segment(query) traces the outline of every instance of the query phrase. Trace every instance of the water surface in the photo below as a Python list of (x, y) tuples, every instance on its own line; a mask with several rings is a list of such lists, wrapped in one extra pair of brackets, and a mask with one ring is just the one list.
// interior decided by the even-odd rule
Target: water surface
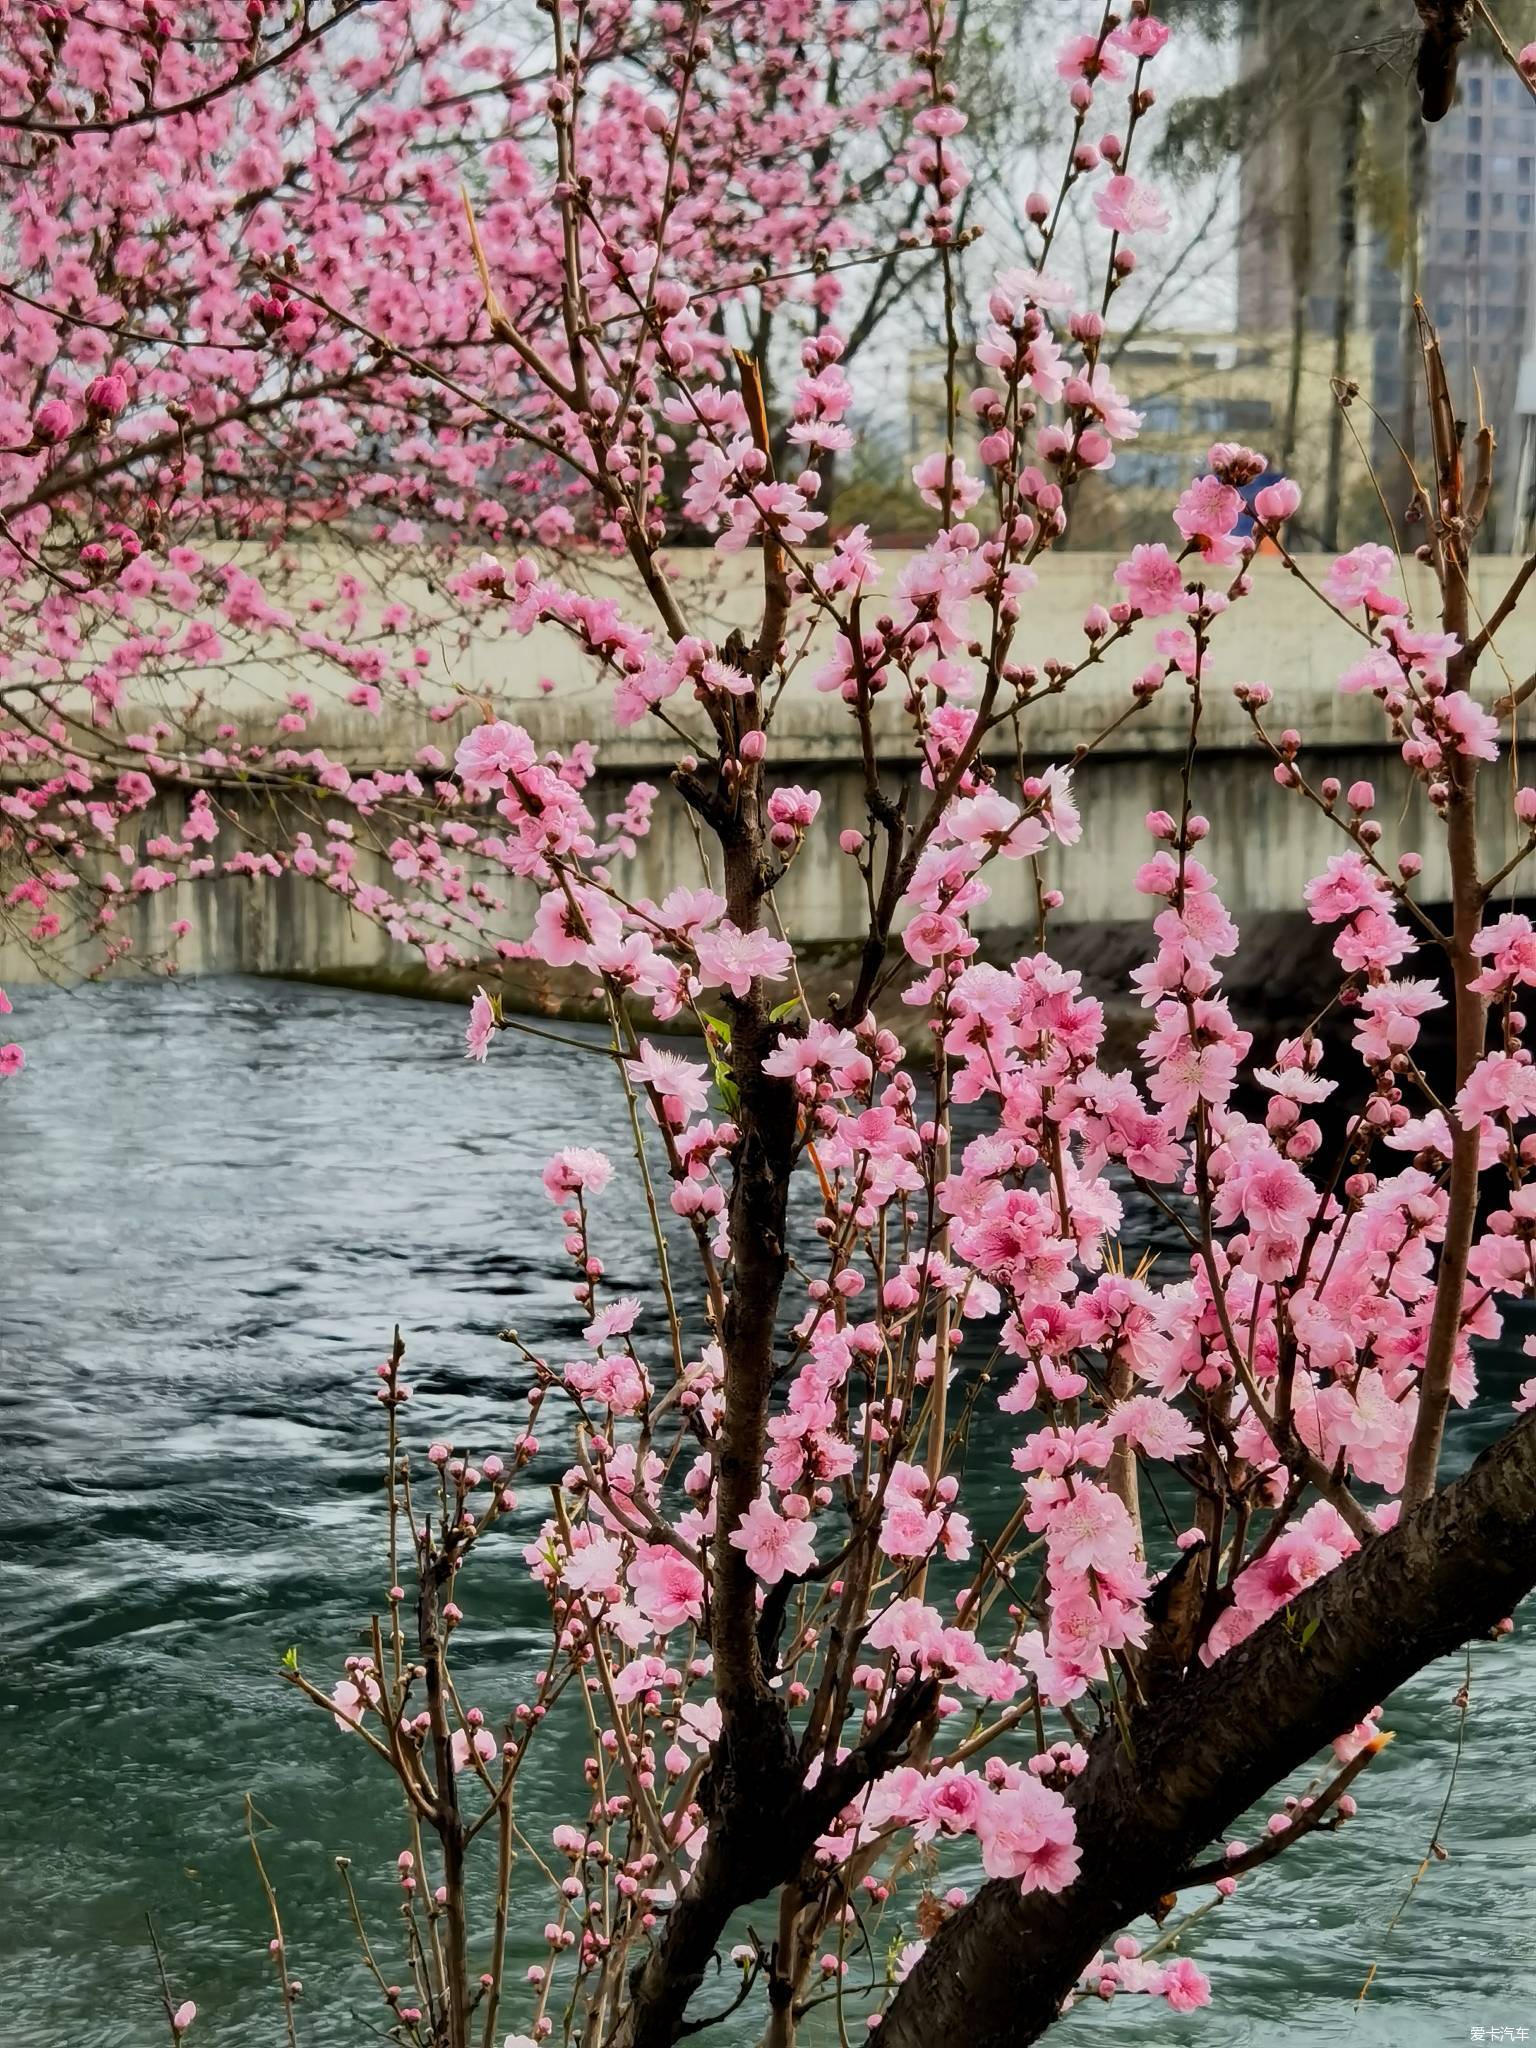
[[(12, 1032), (28, 1046), (27, 1072), (0, 1092), (0, 1428), (5, 1444), (0, 1689), (0, 2039), (14, 2048), (164, 2048), (144, 1915), (152, 1913), (179, 1992), (200, 2003), (194, 2043), (261, 2048), (282, 2038), (264, 1950), (269, 1929), (242, 1830), (247, 1790), (270, 1825), (262, 1844), (281, 1895), (307, 2048), (361, 2048), (379, 2010), (354, 1963), (333, 1858), (348, 1854), (361, 1892), (387, 1910), (401, 1832), (383, 1771), (277, 1681), (286, 1646), (328, 1684), (383, 1594), (377, 1553), (379, 1438), (368, 1378), (398, 1320), (409, 1346), (412, 1430), (487, 1451), (506, 1445), (517, 1357), (496, 1335), (509, 1324), (558, 1355), (577, 1335), (557, 1223), (536, 1175), (554, 1145), (575, 1139), (626, 1155), (628, 1122), (602, 1063), (538, 1040), (501, 1038), (483, 1071), (461, 1060), (461, 1014), (450, 1007), (234, 978), (17, 993)], [(1383, 1932), (1429, 1843), (1456, 1754), (1460, 1659), (1423, 1673), (1388, 1710), (1398, 1742), (1360, 1784), (1361, 1818), (1252, 1877), (1187, 1939), (1215, 1986), (1215, 2009), (1182, 2020), (1145, 2001), (1079, 2009), (1059, 2039), (1431, 2047), (1500, 2026), (1535, 2028), (1536, 1659), (1524, 1634), (1474, 1651), (1464, 1757), (1435, 1862), (1389, 1942)], [(478, 1560), (464, 1655), (474, 1695), (494, 1719), (525, 1693), (542, 1648), (542, 1611), (508, 1542)], [(618, 1187), (597, 1208), (611, 1285), (646, 1293), (648, 1236), (640, 1204)], [(531, 1754), (523, 1799), (554, 1817), (580, 1747), (546, 1742)], [(1001, 1435), (972, 1454), (1000, 1521), (1014, 1485)], [(530, 1533), (559, 1459), (521, 1488)], [(1519, 1368), (1511, 1355), (1487, 1362), (1488, 1385), (1508, 1396)], [(1131, 1214), (1129, 1248), (1157, 1235), (1154, 1218)], [(1458, 1456), (1498, 1425), (1461, 1423)], [(1363, 2011), (1353, 1998), (1375, 1958), (1380, 1972)]]

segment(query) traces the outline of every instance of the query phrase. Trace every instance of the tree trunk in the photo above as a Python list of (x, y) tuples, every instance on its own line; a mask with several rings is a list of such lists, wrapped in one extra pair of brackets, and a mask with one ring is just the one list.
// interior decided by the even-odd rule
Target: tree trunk
[(1536, 1582), (1536, 1413), (1523, 1418), (1462, 1477), (1340, 1566), (1212, 1667), (1192, 1669), (1171, 1692), (1130, 1714), (1128, 1743), (1114, 1727), (1101, 1736), (1072, 1792), (1082, 1853), (1079, 1880), (1064, 1893), (1022, 1895), (1015, 1881), (992, 1881), (941, 1929), (895, 1999), (880, 2031), (881, 2048), (1023, 2048), (1048, 2030), (1083, 1969), (1113, 1935), (1168, 1894), (1194, 1857), (1260, 1797), (1427, 1663), (1499, 1624)]
[(1358, 196), (1356, 188), (1363, 121), (1364, 97), (1360, 84), (1352, 82), (1344, 92), (1340, 121), (1333, 302), (1331, 375), (1334, 381), (1329, 423), (1322, 543), (1329, 552), (1337, 552), (1339, 542), (1344, 442), (1344, 422), (1338, 388), (1348, 376), (1350, 331), (1354, 312), (1355, 257), (1358, 238)]
[[(1410, 462), (1415, 455), (1419, 382), (1416, 303), (1420, 297), (1422, 280), (1422, 222), (1428, 207), (1429, 163), (1427, 131), (1418, 114), (1410, 109), (1405, 142), (1404, 240), (1401, 278), (1399, 351), (1402, 386), (1397, 427), (1398, 438)], [(1412, 489), (1411, 480), (1396, 470), (1393, 476), (1405, 492)]]
[(1308, 309), (1313, 267), (1312, 175), (1309, 146), (1310, 124), (1305, 113), (1298, 110), (1294, 132), (1292, 173), (1295, 192), (1289, 228), (1289, 268), (1291, 291), (1291, 323), (1285, 420), (1279, 465), (1287, 474), (1292, 472), (1298, 439), (1302, 369), (1308, 329)]
[(1423, 25), (1416, 62), (1416, 78), (1424, 121), (1435, 122), (1443, 118), (1455, 100), (1459, 48), (1471, 32), (1474, 10), (1470, 0), (1417, 0), (1417, 10)]

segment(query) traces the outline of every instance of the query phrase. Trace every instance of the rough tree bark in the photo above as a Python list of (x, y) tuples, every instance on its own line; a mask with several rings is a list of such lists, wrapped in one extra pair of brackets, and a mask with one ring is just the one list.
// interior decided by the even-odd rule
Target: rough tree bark
[(1422, 24), (1416, 67), (1416, 80), (1424, 120), (1437, 123), (1448, 112), (1455, 99), (1459, 50), (1470, 34), (1474, 10), (1471, 0), (1417, 0), (1417, 11)]
[(1298, 94), (1293, 116), (1292, 146), (1293, 154), (1292, 181), (1294, 195), (1288, 229), (1288, 253), (1291, 312), (1286, 406), (1279, 460), (1280, 468), (1288, 475), (1293, 465), (1299, 432), (1302, 369), (1309, 323), (1309, 297), (1314, 259), (1310, 119)]
[[(1441, 589), (1441, 625), (1461, 644), (1447, 664), (1447, 684), (1452, 691), (1469, 691), (1483, 642), (1474, 632), (1468, 572), (1469, 551), (1490, 499), (1493, 449), (1491, 435), (1479, 435), (1477, 477), (1468, 495), (1463, 468), (1462, 431), (1456, 421), (1439, 346), (1422, 313), (1429, 421), (1436, 462), (1436, 520), (1431, 537)], [(1401, 1495), (1405, 1508), (1419, 1505), (1434, 1489), (1447, 1417), (1478, 1205), (1480, 1138), (1477, 1122), (1453, 1118), (1449, 1203), (1416, 1421)], [(1443, 773), (1453, 917), (1449, 956), (1454, 1001), (1455, 1085), (1459, 1093), (1486, 1050), (1488, 999), (1473, 988), (1482, 964), (1473, 949), (1487, 897), (1479, 872), (1477, 824), (1478, 759), (1473, 754), (1448, 752)]]
[(1351, 80), (1344, 91), (1340, 117), (1334, 261), (1331, 374), (1335, 388), (1329, 417), (1322, 543), (1328, 551), (1338, 551), (1343, 477), (1344, 423), (1338, 391), (1349, 375), (1349, 336), (1353, 325), (1358, 235), (1358, 170), (1364, 123), (1364, 89), (1358, 81)]
[[(929, 1680), (899, 1692), (885, 1717), (850, 1754), (808, 1789), (785, 1704), (764, 1661), (772, 1624), (759, 1620), (756, 1579), (743, 1551), (728, 1542), (762, 1489), (780, 1299), (788, 1264), (787, 1208), (796, 1137), (797, 1103), (791, 1083), (762, 1071), (780, 1031), (760, 979), (742, 996), (728, 998), (737, 1131), (730, 1202), (731, 1282), (721, 1334), (725, 1381), (713, 1487), (717, 1531), (706, 1631), (714, 1662), (722, 1729), (698, 1797), (710, 1823), (706, 1847), (657, 1944), (634, 1977), (613, 2048), (667, 2048), (688, 2029), (685, 2016), (733, 1911), (793, 1883), (810, 1860), (816, 1838), (864, 1786), (902, 1759), (914, 1730), (932, 1714), (938, 1688)], [(734, 782), (711, 791), (687, 779), (682, 786), (719, 836), (727, 914), (742, 932), (758, 931), (775, 864), (763, 818), (758, 763), (739, 756), (740, 734), (758, 724), (760, 702), (755, 694), (738, 713), (741, 731), (721, 732), (737, 762)], [(764, 610), (756, 645), (727, 647), (762, 687), (778, 665), (789, 598), (784, 551), (770, 538), (764, 546)], [(751, 358), (737, 356), (756, 444), (767, 456), (770, 443), (760, 372)]]
[(1023, 2048), (1047, 2031), (1082, 1970), (1110, 1937), (1165, 1896), (1195, 1856), (1258, 1798), (1427, 1663), (1496, 1626), (1536, 1583), (1536, 1419), (1525, 1416), (1465, 1474), (1311, 1588), (1290, 1608), (1209, 1668), (1196, 1668), (1158, 1700), (1129, 1714), (1129, 1747), (1114, 1727), (1101, 1734), (1073, 1791), (1082, 1858), (1079, 1880), (1064, 1893), (1022, 1895), (1014, 1882), (991, 1882), (941, 1930), (899, 1992), (880, 2032), (882, 2048)]
[[(1400, 291), (1400, 319), (1398, 349), (1402, 383), (1397, 425), (1398, 438), (1410, 461), (1415, 455), (1418, 421), (1419, 380), (1413, 372), (1418, 349), (1417, 304), (1421, 295), (1423, 260), (1423, 220), (1427, 216), (1429, 196), (1429, 152), (1426, 126), (1410, 106), (1404, 138), (1403, 252)], [(1401, 483), (1400, 470), (1389, 472)]]

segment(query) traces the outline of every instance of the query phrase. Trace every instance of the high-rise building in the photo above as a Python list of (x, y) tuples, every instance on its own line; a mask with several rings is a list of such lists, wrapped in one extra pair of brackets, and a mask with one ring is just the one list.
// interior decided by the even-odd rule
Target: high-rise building
[[(1307, 103), (1284, 107), (1243, 159), (1237, 319), (1242, 330), (1333, 332), (1342, 236), (1353, 237), (1347, 329), (1370, 338), (1369, 382), (1380, 420), (1371, 438), (1373, 460), (1390, 504), (1406, 496), (1393, 436), (1421, 441), (1421, 371), (1411, 311), (1416, 289), (1438, 332), (1454, 403), (1468, 423), (1487, 420), (1505, 451), (1484, 542), (1507, 546), (1514, 526), (1519, 367), (1536, 319), (1536, 103), (1507, 65), (1486, 54), (1463, 56), (1457, 102), (1441, 123), (1422, 127), (1409, 92), (1329, 77)], [(1254, 36), (1243, 53), (1246, 73), (1266, 61), (1263, 38)], [(1367, 382), (1356, 359), (1348, 370)]]
[(1423, 299), (1437, 330), (1458, 415), (1473, 421), (1487, 419), (1508, 457), (1499, 467), (1494, 538), (1506, 545), (1513, 516), (1518, 370), (1532, 309), (1536, 248), (1536, 103), (1508, 67), (1485, 57), (1463, 61), (1457, 105), (1431, 133), (1427, 207), (1421, 229)]

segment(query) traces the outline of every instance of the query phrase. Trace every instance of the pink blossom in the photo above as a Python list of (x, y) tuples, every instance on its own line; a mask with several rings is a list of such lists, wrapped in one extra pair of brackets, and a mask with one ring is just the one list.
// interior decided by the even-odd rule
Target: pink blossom
[(1499, 1051), (1487, 1054), (1475, 1067), (1454, 1100), (1457, 1118), (1464, 1128), (1470, 1128), (1482, 1117), (1506, 1115), (1515, 1120), (1536, 1116), (1536, 1063)]
[(481, 987), (471, 1002), (469, 1021), (466, 1030), (466, 1058), (483, 1063), (486, 1059), (490, 1042), (496, 1027), (495, 1006)]
[(1477, 933), (1471, 941), (1473, 953), (1490, 962), (1470, 985), (1476, 992), (1492, 996), (1503, 995), (1516, 985), (1536, 986), (1536, 932), (1529, 917), (1523, 914), (1508, 912)]
[(1385, 883), (1360, 854), (1351, 852), (1330, 857), (1326, 873), (1307, 883), (1305, 894), (1307, 905), (1314, 921), (1326, 924), (1350, 916), (1364, 909), (1378, 907), (1385, 890)]
[(602, 1152), (584, 1147), (566, 1147), (554, 1155), (543, 1170), (542, 1181), (546, 1191), (557, 1204), (565, 1204), (573, 1194), (596, 1194), (601, 1192), (613, 1178), (614, 1169), (610, 1160)]
[(627, 1574), (638, 1610), (664, 1634), (688, 1621), (696, 1622), (701, 1618), (705, 1581), (696, 1566), (669, 1545), (644, 1545), (639, 1548)]
[(1122, 234), (1133, 234), (1146, 231), (1159, 232), (1168, 227), (1169, 216), (1166, 208), (1152, 189), (1126, 174), (1118, 174), (1109, 178), (1095, 193), (1095, 208), (1099, 221), (1104, 227)]
[(1165, 47), (1171, 32), (1166, 22), (1149, 13), (1134, 17), (1113, 31), (1111, 41), (1143, 61), (1151, 60)]
[(1456, 750), (1471, 757), (1492, 762), (1498, 759), (1498, 721), (1476, 704), (1467, 692), (1460, 690), (1444, 694), (1435, 702), (1435, 720), (1437, 727), (1447, 735)]
[(461, 1728), (453, 1731), (450, 1740), (453, 1769), (457, 1774), (468, 1768), (472, 1753), (483, 1764), (488, 1764), (497, 1756), (499, 1747), (495, 1735), (487, 1728), (481, 1727), (474, 1730), (472, 1734)]
[(963, 458), (936, 453), (923, 458), (912, 469), (912, 479), (924, 501), (935, 509), (942, 509), (947, 473), (952, 507), (961, 516), (978, 501), (986, 487), (983, 480), (969, 477)]
[(1069, 38), (1058, 54), (1056, 65), (1057, 74), (1064, 79), (1084, 78), (1116, 80), (1124, 76), (1124, 66), (1119, 60), (1114, 42), (1107, 39), (1102, 43), (1098, 37), (1091, 34), (1081, 34)]
[(1173, 515), (1174, 522), (1186, 539), (1201, 549), (1203, 559), (1210, 564), (1229, 563), (1237, 558), (1237, 546), (1231, 539), (1232, 531), (1245, 509), (1239, 491), (1208, 474), (1192, 483), (1178, 499)]
[(501, 787), (509, 774), (523, 774), (533, 768), (537, 757), (533, 744), (525, 730), (501, 720), (476, 726), (460, 741), (455, 751), (455, 767), (467, 791), (473, 794)]
[(773, 823), (792, 826), (797, 832), (806, 830), (814, 821), (822, 804), (820, 792), (805, 790), (793, 785), (785, 785), (771, 792), (766, 806), (768, 816)]
[(700, 1063), (662, 1049), (647, 1040), (642, 1042), (637, 1056), (625, 1062), (625, 1071), (638, 1088), (649, 1091), (660, 1100), (661, 1112), (668, 1124), (679, 1127), (706, 1107), (709, 1089), (708, 1070)]
[(1160, 1988), (1171, 2009), (1177, 2012), (1187, 2012), (1210, 2004), (1211, 1990), (1209, 1981), (1190, 1959), (1181, 1957), (1166, 1965), (1162, 1972)]
[(765, 1493), (759, 1495), (728, 1537), (732, 1546), (744, 1552), (750, 1569), (766, 1585), (776, 1584), (787, 1575), (799, 1577), (814, 1567), (816, 1561), (812, 1531), (807, 1520), (792, 1520), (774, 1510)]
[(1392, 578), (1396, 565), (1391, 549), (1378, 543), (1365, 543), (1336, 559), (1324, 577), (1321, 587), (1325, 596), (1343, 608), (1353, 608), (1366, 602)]
[(923, 1781), (919, 1810), (918, 1839), (931, 1839), (935, 1834), (956, 1835), (973, 1832), (986, 1800), (986, 1789), (982, 1781), (960, 1767), (950, 1767)]
[(1115, 580), (1125, 591), (1129, 601), (1149, 619), (1162, 616), (1178, 608), (1183, 595), (1183, 578), (1181, 570), (1165, 546), (1159, 543), (1134, 545), (1128, 559), (1118, 565), (1114, 572)]
[(1025, 1775), (1019, 1781), (992, 1792), (984, 1802), (975, 1823), (985, 1873), (991, 1878), (1019, 1878), (1022, 1890), (1062, 1891), (1074, 1883), (1080, 1862), (1074, 1818), (1060, 1793)]
[(788, 943), (761, 929), (744, 933), (727, 919), (711, 929), (699, 931), (694, 941), (700, 981), (704, 987), (726, 986), (739, 999), (747, 996), (755, 979), (781, 980), (788, 973), (793, 953)]

